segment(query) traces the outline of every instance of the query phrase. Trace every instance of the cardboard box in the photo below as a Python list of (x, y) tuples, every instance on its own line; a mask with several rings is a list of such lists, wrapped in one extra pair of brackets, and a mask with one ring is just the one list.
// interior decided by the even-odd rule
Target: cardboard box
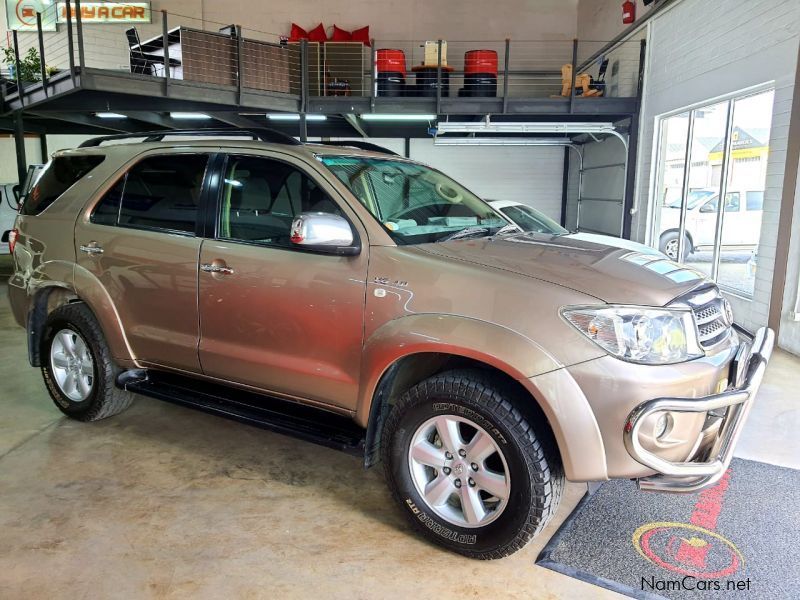
[[(425, 51), (423, 64), (426, 66), (438, 66), (438, 41), (426, 41), (424, 47)], [(447, 61), (446, 57), (447, 51), (447, 42), (443, 40), (441, 43), (441, 61), (442, 66), (447, 66)]]

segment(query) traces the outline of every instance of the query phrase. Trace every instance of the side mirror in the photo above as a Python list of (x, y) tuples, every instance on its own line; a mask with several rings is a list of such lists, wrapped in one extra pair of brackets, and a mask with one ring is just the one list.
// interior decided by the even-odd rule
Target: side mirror
[(360, 244), (354, 240), (354, 235), (349, 222), (341, 216), (322, 212), (302, 213), (292, 222), (290, 240), (294, 246), (321, 253), (340, 255), (356, 255), (360, 253)]
[(21, 199), (21, 188), (20, 184), (16, 184), (12, 186), (12, 192), (17, 202), (18, 205)]
[(0, 237), (0, 243), (8, 243), (9, 241), (10, 234), (10, 230), (7, 230), (3, 232), (2, 237)]

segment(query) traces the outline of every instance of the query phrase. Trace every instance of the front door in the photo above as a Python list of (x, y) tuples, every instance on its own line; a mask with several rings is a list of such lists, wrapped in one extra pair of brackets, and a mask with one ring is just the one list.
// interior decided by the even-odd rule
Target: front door
[[(300, 162), (263, 156), (229, 155), (220, 191), (216, 239), (203, 242), (200, 257), (199, 299), (201, 331), (200, 360), (204, 374), (285, 395), (348, 408), (356, 407), (363, 332), (368, 248), (366, 234), (348, 209), (335, 203), (328, 189), (307, 174)], [(307, 211), (335, 213), (347, 217), (362, 240), (362, 254), (348, 257), (319, 254), (294, 248), (290, 240), (290, 224), (296, 215)]]
[(196, 372), (200, 371), (197, 349), (199, 334), (197, 301), (198, 259), (201, 241), (196, 235), (198, 207), (209, 156), (204, 154), (161, 154), (147, 157), (135, 164), (109, 189), (95, 206), (87, 219), (80, 219), (76, 226), (75, 239), (78, 265), (99, 280), (108, 293), (117, 310), (135, 356), (144, 364), (158, 365)]

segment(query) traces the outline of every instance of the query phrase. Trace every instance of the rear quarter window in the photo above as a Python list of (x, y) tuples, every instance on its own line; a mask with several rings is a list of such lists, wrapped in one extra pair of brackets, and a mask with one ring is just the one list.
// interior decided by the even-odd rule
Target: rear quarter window
[(38, 215), (54, 202), (73, 185), (103, 161), (105, 157), (101, 155), (83, 155), (81, 156), (63, 156), (54, 158), (40, 174), (35, 184), (25, 198), (19, 212), (24, 215)]

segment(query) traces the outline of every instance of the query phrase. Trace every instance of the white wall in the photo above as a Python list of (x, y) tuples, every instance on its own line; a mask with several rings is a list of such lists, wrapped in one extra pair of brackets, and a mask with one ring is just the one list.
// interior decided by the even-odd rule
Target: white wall
[(458, 181), (480, 197), (492, 200), (513, 200), (535, 207), (557, 221), (560, 219), (562, 197), (563, 157), (563, 147), (541, 147), (527, 146), (503, 147), (435, 146), (432, 140), (415, 139), (411, 141), (411, 158), (437, 168)]
[[(440, 170), (457, 181), (482, 198), (492, 200), (512, 200), (535, 207), (554, 219), (560, 222), (563, 175), (563, 147), (505, 147), (435, 146), (431, 139), (412, 139), (410, 145), (410, 158)], [(370, 138), (369, 141), (382, 146), (404, 156), (405, 144), (403, 139), (391, 138)], [(341, 140), (357, 138), (335, 138)]]
[(795, 200), (792, 232), (787, 270), (787, 276), (781, 316), (781, 323), (778, 342), (780, 346), (796, 354), (800, 354), (800, 321), (795, 319), (800, 318), (800, 180), (799, 178), (795, 192)]
[[(764, 209), (755, 293), (752, 300), (731, 296), (738, 322), (749, 329), (764, 325), (767, 321), (775, 248), (778, 210), (781, 198), (789, 119), (800, 30), (800, 3), (796, 0), (719, 0), (712, 3), (701, 0), (682, 0), (653, 19), (650, 24), (647, 70), (641, 126), (637, 195), (641, 209), (634, 219), (632, 237), (643, 242), (648, 236), (648, 209), (651, 205), (651, 175), (654, 159), (654, 129), (658, 116), (760, 85), (774, 85), (775, 93)], [(791, 348), (800, 353), (800, 344)]]
[[(315, 2), (298, 2), (290, 0), (231, 2), (224, 0), (158, 0), (152, 2), (153, 24), (137, 25), (141, 39), (161, 34), (161, 10), (167, 10), (170, 27), (180, 25), (202, 29), (215, 30), (230, 24), (242, 25), (246, 37), (277, 41), (279, 36), (289, 34), (292, 21), (309, 31), (322, 22), (331, 34), (333, 24), (348, 30), (370, 25), (370, 35), (381, 43), (393, 41), (428, 40), (501, 41), (507, 38), (519, 40), (557, 40), (570, 41), (576, 36), (578, 0), (504, 0), (502, 8), (484, 0), (408, 0), (401, 2), (394, 0), (319, 0)], [(85, 23), (84, 28), (87, 65), (102, 68), (128, 68), (128, 52), (124, 32), (130, 25), (98, 25)], [(45, 33), (45, 53), (48, 65), (63, 67), (68, 63), (64, 25), (60, 25), (59, 33)], [(27, 33), (20, 36), (20, 44), (24, 48), (37, 46), (36, 34)], [(451, 60), (468, 49), (479, 47), (469, 44), (457, 44), (451, 48)], [(6, 33), (5, 11), (1, 10), (0, 32)], [(538, 50), (540, 54), (546, 47), (539, 45)]]
[[(579, 40), (595, 41), (600, 40), (608, 41), (613, 39), (629, 26), (622, 23), (622, 0), (580, 0), (577, 9), (577, 35)], [(641, 0), (636, 0), (636, 17), (638, 21), (657, 6), (657, 2), (646, 7)]]

